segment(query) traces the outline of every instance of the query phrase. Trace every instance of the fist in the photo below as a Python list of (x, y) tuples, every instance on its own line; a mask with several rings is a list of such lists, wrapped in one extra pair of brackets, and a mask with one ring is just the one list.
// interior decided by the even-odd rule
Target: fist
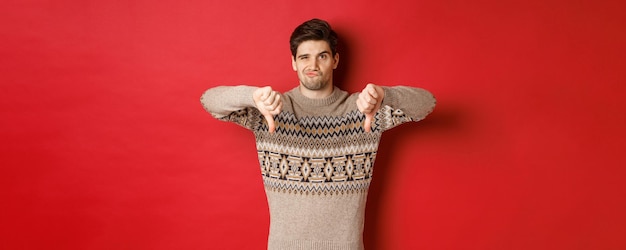
[(358, 96), (356, 103), (359, 111), (365, 115), (364, 128), (366, 132), (371, 132), (371, 124), (376, 113), (380, 109), (384, 95), (384, 89), (381, 87), (370, 83), (366, 85), (366, 86), (363, 90)]
[(280, 93), (271, 89), (273, 88), (268, 86), (266, 87), (259, 88), (253, 92), (253, 99), (257, 109), (261, 112), (267, 122), (269, 131), (272, 134), (275, 130), (275, 124), (273, 116), (278, 114), (281, 112), (283, 103), (282, 102), (282, 97)]

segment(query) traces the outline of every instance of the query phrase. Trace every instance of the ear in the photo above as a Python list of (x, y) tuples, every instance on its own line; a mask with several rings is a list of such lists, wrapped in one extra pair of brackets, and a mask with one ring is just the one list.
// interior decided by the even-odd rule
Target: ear
[(334, 58), (334, 62), (333, 69), (336, 69), (338, 67), (339, 59), (339, 53), (335, 53)]
[(292, 62), (292, 67), (294, 71), (297, 71), (296, 63), (295, 58), (294, 56), (291, 56)]

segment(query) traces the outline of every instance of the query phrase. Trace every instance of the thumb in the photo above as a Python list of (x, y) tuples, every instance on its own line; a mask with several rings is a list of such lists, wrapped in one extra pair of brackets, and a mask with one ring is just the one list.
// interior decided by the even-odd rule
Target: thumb
[(374, 115), (371, 113), (367, 113), (369, 114), (365, 114), (364, 128), (366, 132), (370, 132), (371, 130), (371, 125), (373, 118)]
[(273, 133), (275, 130), (275, 122), (273, 116), (274, 115), (268, 114), (264, 114), (264, 118), (266, 119), (268, 125), (268, 129), (270, 133)]

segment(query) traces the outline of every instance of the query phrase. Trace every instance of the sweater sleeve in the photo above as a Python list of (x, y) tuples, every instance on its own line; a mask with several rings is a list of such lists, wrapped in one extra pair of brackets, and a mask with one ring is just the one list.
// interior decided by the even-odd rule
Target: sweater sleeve
[(255, 107), (253, 97), (253, 93), (257, 87), (241, 85), (239, 86), (220, 86), (209, 89), (204, 92), (200, 99), (201, 103), (205, 110), (215, 118), (220, 120), (233, 122), (252, 130), (256, 129), (260, 118), (259, 119), (260, 113)]
[(381, 126), (380, 129), (385, 130), (390, 129), (400, 124), (411, 121), (419, 121), (423, 119), (432, 112), (436, 104), (436, 100), (430, 92), (424, 89), (404, 86), (396, 86), (394, 87), (383, 87), (385, 94), (381, 108), (378, 112), (377, 117), (377, 123)]

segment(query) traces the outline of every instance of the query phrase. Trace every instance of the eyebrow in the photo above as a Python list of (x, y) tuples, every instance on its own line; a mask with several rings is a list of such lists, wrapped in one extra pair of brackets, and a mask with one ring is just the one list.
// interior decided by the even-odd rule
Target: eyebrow
[[(317, 54), (318, 56), (324, 54), (330, 54), (330, 52), (325, 50), (326, 51), (323, 51)], [(302, 55), (298, 55), (297, 58), (306, 57), (311, 55), (309, 54), (300, 54)]]

